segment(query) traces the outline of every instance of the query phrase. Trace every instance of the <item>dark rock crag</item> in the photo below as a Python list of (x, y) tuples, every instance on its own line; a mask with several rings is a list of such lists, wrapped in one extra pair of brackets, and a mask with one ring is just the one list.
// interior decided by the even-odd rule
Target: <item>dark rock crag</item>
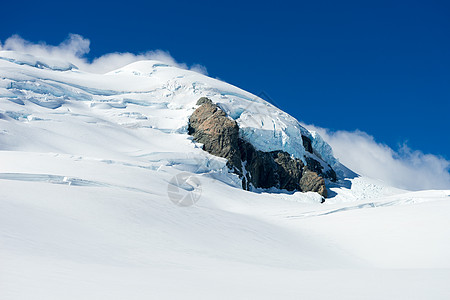
[[(320, 162), (310, 157), (305, 157), (306, 165), (300, 159), (294, 158), (287, 152), (281, 151), (264, 152), (257, 150), (248, 142), (239, 137), (239, 128), (236, 122), (228, 117), (221, 109), (208, 98), (202, 97), (197, 102), (198, 107), (190, 117), (189, 122), (188, 133), (193, 136), (195, 141), (203, 144), (203, 149), (213, 155), (228, 159), (227, 165), (232, 171), (240, 176), (243, 189), (250, 190), (252, 186), (256, 188), (268, 189), (273, 187), (290, 191), (311, 191), (316, 192), (326, 198), (327, 194), (324, 177), (336, 180), (336, 175), (331, 168), (323, 174), (323, 168)], [(304, 147), (308, 152), (313, 153), (313, 149), (309, 138), (302, 136)]]

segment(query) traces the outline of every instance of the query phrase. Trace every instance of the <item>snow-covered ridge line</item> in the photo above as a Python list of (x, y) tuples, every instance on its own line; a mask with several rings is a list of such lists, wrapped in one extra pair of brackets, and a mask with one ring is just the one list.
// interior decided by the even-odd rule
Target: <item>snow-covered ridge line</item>
[[(294, 118), (261, 98), (229, 84), (192, 71), (181, 69), (159, 61), (139, 61), (102, 75), (79, 71), (70, 63), (8, 51), (0, 51), (1, 78), (0, 83), (0, 97), (19, 105), (7, 110), (9, 115), (16, 113), (32, 116), (36, 107), (28, 105), (32, 103), (40, 107), (53, 110), (66, 110), (74, 105), (80, 108), (81, 101), (89, 105), (85, 109), (107, 117), (112, 123), (125, 124), (130, 128), (151, 128), (168, 132), (186, 132), (188, 115), (192, 112), (195, 102), (202, 96), (208, 97), (239, 123), (241, 137), (254, 145), (256, 149), (266, 152), (280, 150), (287, 152), (303, 161), (306, 154), (303, 144), (302, 135), (310, 138), (317, 155), (335, 169), (339, 164), (332, 154), (331, 148), (318, 135), (310, 133)], [(129, 116), (140, 115), (140, 120), (124, 121), (124, 115), (114, 110), (125, 110)], [(47, 117), (37, 117), (48, 121)]]
[[(324, 161), (333, 167), (339, 169), (340, 165), (337, 160), (333, 155), (331, 147), (315, 132), (311, 132), (302, 126), (296, 119), (259, 97), (223, 82), (202, 75), (203, 82), (199, 80), (192, 83), (193, 91), (200, 95), (205, 95), (213, 100), (224, 112), (239, 123), (241, 137), (254, 144), (257, 149), (266, 152), (271, 151), (282, 150), (292, 154), (295, 157), (303, 160), (306, 154), (301, 137), (303, 135), (309, 137), (313, 142), (313, 146), (319, 157), (323, 157)], [(138, 76), (150, 76), (157, 72), (156, 68), (160, 66), (160, 63), (152, 61), (143, 61), (134, 63), (107, 74), (121, 74), (126, 73)], [(163, 67), (169, 67), (167, 64)], [(177, 78), (183, 78), (182, 75)]]
[(0, 59), (1, 59), (15, 63), (19, 65), (26, 65), (42, 69), (44, 68), (49, 69), (56, 71), (66, 71), (74, 69), (78, 69), (78, 67), (73, 64), (69, 62), (63, 61), (56, 59), (44, 57), (38, 57), (28, 54), (24, 54), (13, 51), (7, 51), (3, 50), (5, 51), (0, 51)]

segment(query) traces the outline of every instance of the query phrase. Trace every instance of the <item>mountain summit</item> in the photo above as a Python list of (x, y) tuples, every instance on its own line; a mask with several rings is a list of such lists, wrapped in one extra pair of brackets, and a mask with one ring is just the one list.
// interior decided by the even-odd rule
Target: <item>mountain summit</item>
[(437, 190), (412, 192), (391, 187), (380, 181), (357, 175), (338, 162), (329, 146), (320, 135), (303, 127), (296, 119), (259, 97), (222, 81), (155, 60), (139, 61), (105, 74), (95, 74), (80, 70), (73, 62), (9, 51), (0, 51), (0, 291), (1, 299), (312, 299), (348, 298), (359, 299), (449, 299), (450, 254), (450, 190)]
[[(236, 152), (238, 138), (242, 146), (244, 141), (251, 145), (254, 153), (284, 153), (304, 165), (321, 178), (336, 180), (335, 168), (341, 178), (343, 168), (333, 156), (331, 148), (317, 133), (309, 131), (300, 125), (297, 120), (261, 98), (226, 83), (192, 71), (185, 70), (157, 61), (139, 61), (103, 75), (90, 74), (78, 70), (76, 66), (69, 62), (61, 62), (3, 50), (0, 54), (0, 65), (5, 72), (0, 91), (2, 97), (10, 101), (3, 114), (18, 121), (37, 122), (39, 126), (31, 126), (32, 135), (25, 141), (20, 133), (16, 132), (21, 126), (12, 127), (13, 132), (5, 137), (2, 149), (9, 150), (9, 145), (19, 145), (37, 152), (52, 151), (77, 155), (87, 151), (88, 156), (103, 157), (105, 152), (115, 152), (122, 147), (136, 147), (130, 139), (124, 140), (125, 144), (111, 146), (110, 144), (95, 145), (101, 138), (100, 122), (78, 122), (80, 115), (97, 115), (112, 128), (117, 126), (117, 131), (128, 136), (135, 136), (138, 131), (148, 133), (156, 131), (161, 135), (167, 135), (168, 139), (175, 134), (189, 142), (188, 129), (189, 123), (199, 98), (204, 97), (223, 113), (224, 118), (229, 119), (236, 124)], [(262, 168), (270, 163), (267, 157), (262, 164), (257, 160), (253, 161), (260, 167), (253, 166), (253, 172), (243, 170), (240, 157), (237, 162), (230, 156), (217, 155), (227, 158), (231, 169), (238, 170), (239, 177), (245, 176), (245, 188), (249, 190), (257, 188), (271, 188), (304, 191), (320, 191), (321, 195), (328, 196), (324, 183), (317, 183), (317, 188), (302, 188), (297, 183), (292, 186), (279, 183), (279, 172), (265, 171)], [(52, 121), (54, 114), (61, 118), (64, 114), (64, 123), (72, 122), (80, 130), (89, 133), (81, 138), (74, 138), (71, 144), (57, 145), (46, 143), (40, 143), (43, 126), (47, 135), (56, 130), (63, 130)], [(182, 154), (198, 152), (194, 143), (182, 147), (176, 143), (171, 151)], [(212, 140), (210, 136), (199, 141), (207, 144)], [(202, 171), (217, 172), (214, 168)], [(293, 173), (284, 167), (284, 173)], [(269, 177), (275, 177), (269, 180), (261, 180)], [(217, 144), (217, 148), (224, 146)], [(93, 150), (94, 144), (97, 150)]]

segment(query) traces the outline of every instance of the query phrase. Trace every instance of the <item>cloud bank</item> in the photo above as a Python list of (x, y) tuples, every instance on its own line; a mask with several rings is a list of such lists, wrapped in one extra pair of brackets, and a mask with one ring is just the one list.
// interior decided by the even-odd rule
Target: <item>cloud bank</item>
[(334, 154), (339, 160), (343, 164), (359, 174), (374, 178), (381, 180), (394, 187), (410, 190), (437, 189), (450, 189), (450, 161), (438, 156), (430, 154), (425, 154), (420, 151), (410, 149), (406, 144), (401, 147), (396, 151), (386, 145), (376, 142), (374, 138), (366, 133), (358, 130), (352, 132), (346, 131), (342, 131), (332, 132), (326, 129), (310, 125), (302, 125), (311, 130), (317, 131), (322, 136), (324, 140), (330, 144), (333, 149)]
[(159, 50), (149, 51), (140, 54), (126, 53), (109, 53), (89, 61), (86, 56), (90, 50), (90, 40), (83, 37), (77, 34), (69, 34), (68, 38), (57, 46), (49, 45), (44, 42), (35, 43), (25, 40), (18, 35), (14, 35), (9, 38), (2, 44), (0, 40), (0, 50), (11, 50), (40, 57), (49, 57), (63, 61), (68, 61), (75, 65), (81, 70), (94, 73), (105, 73), (117, 69), (134, 62), (142, 60), (158, 60), (177, 67), (194, 71), (202, 74), (207, 75), (207, 71), (205, 67), (198, 64), (194, 64), (189, 68), (186, 64), (177, 62), (167, 51)]

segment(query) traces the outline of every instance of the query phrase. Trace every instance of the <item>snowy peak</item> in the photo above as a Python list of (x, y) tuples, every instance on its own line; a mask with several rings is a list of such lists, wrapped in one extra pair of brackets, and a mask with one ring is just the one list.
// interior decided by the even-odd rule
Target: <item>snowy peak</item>
[[(136, 138), (136, 132), (152, 135), (155, 131), (167, 135), (167, 139), (174, 140), (172, 134), (177, 134), (189, 144), (190, 139), (187, 134), (188, 120), (194, 109), (195, 104), (200, 97), (208, 97), (239, 125), (239, 136), (260, 151), (284, 151), (306, 163), (309, 158), (319, 161), (322, 168), (326, 170), (333, 168), (337, 170), (339, 175), (340, 165), (333, 156), (331, 147), (323, 141), (319, 135), (302, 127), (296, 119), (257, 96), (219, 80), (155, 60), (147, 60), (135, 62), (103, 75), (78, 70), (73, 64), (4, 50), (0, 54), (0, 96), (7, 101), (0, 112), (5, 117), (20, 123), (17, 127), (9, 125), (8, 134), (1, 136), (3, 151), (21, 147), (37, 152), (53, 151), (77, 155), (87, 152), (89, 156), (100, 157), (105, 152), (117, 152), (115, 147), (109, 147), (110, 143), (103, 143), (105, 150), (98, 142), (116, 132), (124, 136), (125, 148), (148, 148), (139, 146), (147, 141)], [(187, 153), (194, 151), (196, 147), (192, 144), (185, 147), (173, 146), (169, 151)], [(43, 134), (54, 136), (54, 144), (42, 143)], [(76, 148), (60, 141), (69, 138), (75, 140)], [(308, 140), (314, 151), (310, 153), (305, 148), (304, 139)], [(23, 139), (23, 131), (29, 131), (28, 138)], [(57, 136), (65, 136), (59, 140)]]

